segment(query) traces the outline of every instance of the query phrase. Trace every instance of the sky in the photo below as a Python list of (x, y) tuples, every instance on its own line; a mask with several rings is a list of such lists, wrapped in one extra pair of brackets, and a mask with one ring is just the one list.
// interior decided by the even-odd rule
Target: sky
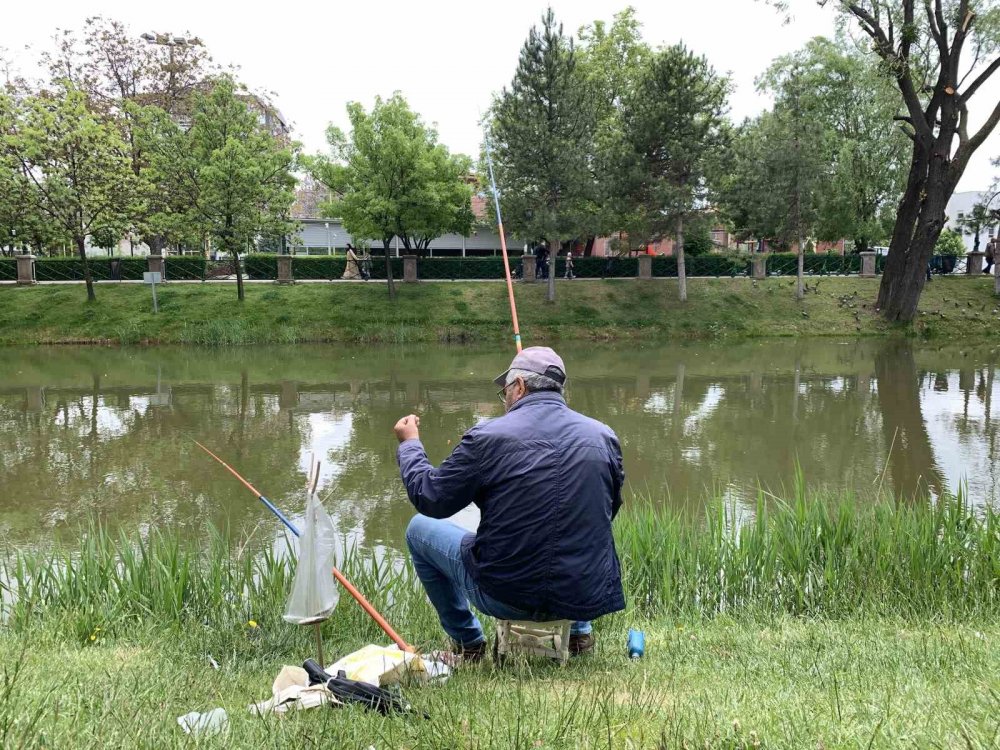
[[(218, 63), (239, 66), (241, 79), (253, 89), (269, 91), (308, 153), (325, 150), (325, 129), (331, 122), (347, 130), (346, 103), (357, 100), (369, 108), (376, 96), (400, 91), (426, 122), (436, 125), (441, 141), (454, 151), (477, 156), (481, 137), (479, 119), (495, 92), (511, 82), (519, 51), (531, 26), (539, 23), (547, 3), (537, 0), (510, 0), (500, 3), (446, 1), (425, 3), (382, 1), (308, 3), (292, 0), (276, 3), (175, 0), (168, 3), (138, 3), (133, 0), (51, 0), (29, 3), (10, 1), (3, 11), (0, 41), (23, 75), (37, 74), (37, 50), (50, 45), (55, 28), (80, 28), (86, 16), (101, 15), (122, 21), (138, 35), (147, 31), (199, 35)], [(761, 0), (700, 0), (696, 2), (632, 0), (646, 40), (655, 46), (683, 41), (691, 49), (706, 56), (718, 71), (729, 74), (736, 88), (730, 100), (731, 115), (737, 122), (768, 107), (771, 102), (755, 90), (754, 81), (774, 57), (793, 51), (813, 36), (834, 34), (834, 13), (810, 0), (792, 0), (794, 16), (790, 23)], [(553, 0), (552, 7), (568, 34), (596, 19), (608, 20), (626, 5), (592, 0)], [(1000, 155), (1000, 129), (978, 151), (959, 186), (959, 191), (985, 189), (997, 172), (989, 160)], [(1000, 96), (1000, 81), (978, 92), (979, 105), (971, 109), (973, 127), (983, 119)]]

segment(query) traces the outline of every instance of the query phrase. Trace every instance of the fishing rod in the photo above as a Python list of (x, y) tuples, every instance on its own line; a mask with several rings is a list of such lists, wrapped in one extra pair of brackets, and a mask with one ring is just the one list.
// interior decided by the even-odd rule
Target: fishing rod
[(491, 154), (491, 150), (488, 132), (484, 130), (486, 153), (489, 175), (494, 201), (503, 260), (512, 319), (515, 345), (518, 353), (522, 352), (522, 346), (513, 288), (512, 279), (501, 215), (498, 192), (494, 176)]
[[(415, 648), (406, 643), (391, 626), (357, 589), (351, 584), (337, 568), (333, 567), (332, 573), (337, 580), (385, 633), (402, 651), (415, 653)], [(228, 464), (202, 444), (195, 440), (195, 444), (224, 467), (262, 502), (296, 537), (300, 537), (301, 533), (295, 525), (274, 505), (248, 481)]]

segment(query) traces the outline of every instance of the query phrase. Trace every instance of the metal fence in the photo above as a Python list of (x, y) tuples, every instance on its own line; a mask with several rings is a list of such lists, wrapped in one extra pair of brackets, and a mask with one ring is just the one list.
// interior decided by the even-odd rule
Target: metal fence
[[(771, 253), (757, 256), (711, 254), (686, 257), (686, 272), (689, 277), (735, 278), (752, 276), (753, 260), (763, 261), (765, 276), (786, 277), (797, 275), (798, 256), (790, 253)], [(417, 258), (417, 277), (422, 280), (499, 280), (505, 277), (502, 257)], [(208, 259), (202, 256), (171, 255), (162, 259), (165, 280), (210, 282), (236, 280), (236, 263), (232, 258)], [(574, 257), (573, 274), (575, 278), (636, 278), (639, 274), (639, 258), (634, 256)], [(96, 282), (141, 280), (153, 262), (144, 257), (88, 258), (91, 276)], [(294, 256), (290, 258), (291, 280), (337, 280), (343, 277), (347, 261), (344, 256)], [(804, 273), (809, 276), (844, 276), (861, 274), (862, 258), (856, 254), (832, 254), (807, 254), (803, 259)], [(83, 281), (84, 265), (79, 257), (36, 257), (35, 274), (37, 281)], [(278, 279), (279, 256), (272, 254), (253, 254), (239, 257), (245, 279), (265, 281)], [(969, 269), (967, 257), (936, 255), (930, 259), (929, 270), (934, 275), (965, 275)], [(655, 256), (650, 258), (651, 276), (662, 278), (678, 277), (677, 257)], [(544, 280), (548, 269), (559, 278), (566, 277), (566, 257), (559, 256), (545, 268), (536, 266), (536, 279)], [(0, 281), (15, 281), (17, 277), (17, 259), (0, 256)], [(370, 258), (367, 266), (372, 279), (385, 279), (385, 258), (376, 256)], [(397, 280), (403, 277), (405, 258), (390, 258), (393, 275)], [(514, 278), (523, 278), (522, 256), (516, 255), (509, 260)], [(876, 255), (874, 269), (877, 274), (884, 272), (887, 256)]]

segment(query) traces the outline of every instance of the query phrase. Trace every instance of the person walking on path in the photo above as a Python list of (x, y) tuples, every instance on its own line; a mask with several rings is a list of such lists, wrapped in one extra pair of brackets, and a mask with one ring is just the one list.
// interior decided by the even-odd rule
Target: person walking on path
[(986, 245), (985, 250), (985, 265), (983, 269), (983, 274), (989, 274), (994, 264), (996, 251), (997, 251), (997, 240), (992, 234)]
[(360, 260), (355, 251), (351, 243), (347, 243), (346, 250), (346, 262), (344, 271), (341, 278), (344, 280), (354, 280), (362, 278), (362, 273)]
[(575, 278), (574, 271), (574, 264), (572, 250), (567, 250), (566, 262), (564, 278), (570, 280)]
[[(581, 654), (594, 648), (591, 620), (625, 608), (620, 568), (612, 534), (612, 522), (621, 507), (624, 476), (620, 443), (610, 427), (569, 409), (563, 395), (567, 375), (562, 359), (549, 347), (529, 347), (516, 356), (508, 369), (495, 380), (507, 414), (471, 428), (440, 467), (432, 466), (419, 437), (419, 418), (411, 414), (400, 419), (393, 428), (399, 443), (397, 457), (406, 494), (418, 512), (407, 528), (406, 539), (413, 564), (445, 631), (454, 643), (453, 652), (467, 661), (479, 660), (487, 650), (483, 629), (472, 608), (498, 619), (541, 621), (573, 620), (569, 645), (571, 654)], [(477, 533), (468, 532), (447, 519), (472, 502), (482, 511)]]

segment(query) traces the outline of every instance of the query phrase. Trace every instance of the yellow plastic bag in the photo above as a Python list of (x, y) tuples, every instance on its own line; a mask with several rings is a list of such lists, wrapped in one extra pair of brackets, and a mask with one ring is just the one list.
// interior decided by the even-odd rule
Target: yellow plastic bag
[(344, 671), (347, 678), (364, 682), (377, 687), (400, 683), (427, 683), (429, 676), (424, 661), (417, 655), (401, 651), (397, 646), (386, 647), (370, 644), (357, 651), (347, 655), (332, 665), (325, 668), (328, 674), (335, 676)]

